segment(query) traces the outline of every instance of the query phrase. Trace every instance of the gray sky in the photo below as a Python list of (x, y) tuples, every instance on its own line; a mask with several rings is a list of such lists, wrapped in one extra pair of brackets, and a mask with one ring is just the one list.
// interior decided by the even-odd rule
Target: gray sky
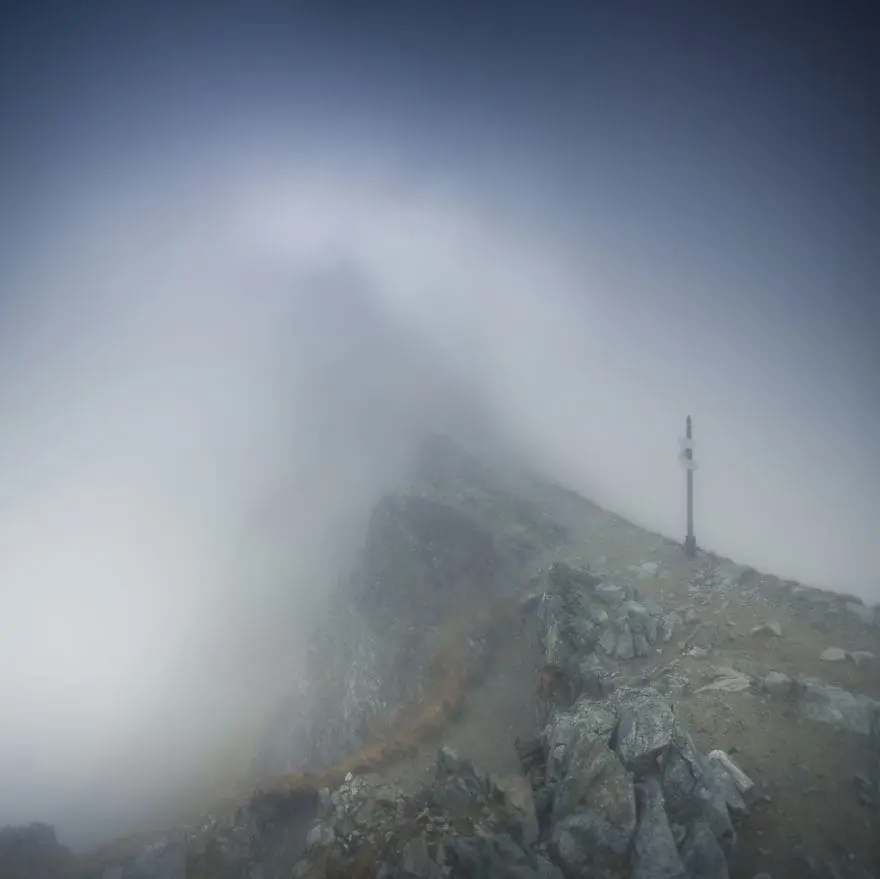
[(377, 493), (402, 479), (413, 441), (428, 428), (511, 445), (558, 478), (647, 527), (683, 537), (683, 474), (676, 460), (685, 414), (693, 414), (697, 444), (697, 537), (701, 544), (746, 564), (877, 600), (878, 449), (877, 106), (869, 88), (873, 27), (852, 15), (752, 15), (747, 3), (736, 21), (671, 4), (662, 16), (651, 3), (547, 8), (541, 16), (518, 3), (476, 10), (425, 3), (416, 18), (383, 6), (370, 12), (267, 4), (241, 11), (88, 3), (11, 11), (0, 27), (0, 188), (0, 469), (0, 695), (0, 821), (56, 820), (71, 841), (118, 831), (193, 779), (205, 758), (239, 739), (276, 691), (297, 676), (302, 633), (346, 563)]

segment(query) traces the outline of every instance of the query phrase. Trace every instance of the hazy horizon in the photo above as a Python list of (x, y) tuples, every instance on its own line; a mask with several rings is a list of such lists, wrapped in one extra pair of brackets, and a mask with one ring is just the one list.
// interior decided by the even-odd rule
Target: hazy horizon
[(249, 9), (83, 4), (9, 9), (0, 25), (0, 378), (0, 596), (0, 685), (5, 715), (0, 734), (0, 823), (49, 820), (71, 841), (120, 832), (197, 771), (206, 753), (227, 747), (297, 672), (300, 639), (353, 552), (376, 496), (404, 479), (414, 442), (428, 429), (517, 451), (533, 466), (648, 529), (684, 537), (684, 474), (676, 458), (686, 415), (693, 415), (696, 444), (696, 534), (700, 546), (777, 575), (880, 601), (875, 543), (880, 530), (880, 360), (877, 343), (877, 112), (868, 81), (876, 31), (833, 17), (743, 8), (717, 19), (684, 2), (660, 12), (648, 4), (484, 8), (425, 5), (420, 14), (269, 4)]

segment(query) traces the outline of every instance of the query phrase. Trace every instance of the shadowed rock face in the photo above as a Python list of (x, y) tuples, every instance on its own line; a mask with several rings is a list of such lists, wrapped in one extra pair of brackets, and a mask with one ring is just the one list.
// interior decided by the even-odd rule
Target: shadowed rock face
[[(467, 512), (437, 500), (415, 494), (387, 495), (376, 507), (370, 520), (360, 570), (334, 598), (327, 621), (312, 640), (307, 659), (308, 687), (297, 715), (301, 720), (275, 750), (274, 764), (268, 761), (264, 773), (322, 767), (359, 748), (397, 722), (406, 711), (422, 701), (430, 685), (433, 666), (439, 653), (450, 646), (443, 641), (452, 629), (463, 626), (496, 599), (503, 561), (491, 532)], [(466, 651), (483, 651), (487, 646), (475, 640), (466, 646)], [(469, 662), (469, 656), (459, 655), (457, 661)]]
[(439, 625), (457, 610), (494, 598), (501, 560), (495, 547), (493, 535), (462, 511), (427, 497), (413, 496), (385, 497), (375, 509), (369, 525), (363, 563), (363, 584), (359, 605), (369, 620), (378, 627), (404, 622), (420, 630)]
[(307, 658), (307, 691), (289, 706), (286, 716), (275, 725), (262, 753), (261, 776), (325, 767), (394, 726), (410, 708), (423, 702), (438, 666), (476, 662), (489, 646), (480, 636), (456, 641), (454, 636), (473, 627), (477, 616), (523, 587), (529, 575), (528, 561), (563, 541), (566, 531), (532, 503), (507, 488), (500, 475), (446, 437), (430, 434), (416, 451), (414, 481), (410, 490), (387, 495), (376, 504), (368, 523), (360, 563), (351, 578), (332, 597), (326, 620), (311, 637)]

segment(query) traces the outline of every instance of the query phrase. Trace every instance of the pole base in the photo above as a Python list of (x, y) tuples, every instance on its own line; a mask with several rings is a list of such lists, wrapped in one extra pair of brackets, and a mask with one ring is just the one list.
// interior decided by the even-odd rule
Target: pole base
[(696, 540), (695, 536), (689, 536), (685, 538), (684, 545), (685, 554), (689, 558), (694, 558), (696, 553)]

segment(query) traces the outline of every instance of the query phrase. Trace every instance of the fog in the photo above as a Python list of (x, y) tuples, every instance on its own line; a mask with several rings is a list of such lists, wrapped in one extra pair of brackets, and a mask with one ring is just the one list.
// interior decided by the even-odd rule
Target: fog
[[(714, 256), (681, 225), (673, 259), (668, 228), (622, 226), (613, 199), (575, 204), (514, 163), (475, 173), (481, 158), (441, 166), (378, 135), (362, 148), (330, 127), (306, 150), (278, 146), (299, 136), (279, 125), (261, 126), (233, 100), (225, 127), (189, 127), (181, 115), (149, 118), (161, 129), (135, 161), (123, 157), (109, 131), (87, 118), (78, 142), (94, 144), (98, 160), (87, 167), (58, 147), (49, 162), (57, 171), (32, 199), (0, 281), (4, 290), (0, 360), (0, 598), (0, 824), (38, 819), (58, 823), (63, 840), (79, 846), (174, 814), (175, 804), (243, 752), (274, 698), (299, 681), (303, 643), (328, 591), (350, 567), (372, 505), (383, 491), (405, 483), (413, 447), (426, 430), (443, 430), (489, 454), (503, 450), (648, 528), (683, 538), (684, 473), (676, 458), (686, 415), (693, 415), (696, 441), (696, 535), (700, 545), (767, 571), (875, 599), (880, 597), (874, 542), (880, 520), (877, 424), (867, 381), (873, 351), (796, 290), (801, 270), (778, 274), (795, 257), (781, 252), (773, 271), (737, 273), (723, 257), (723, 234)], [(663, 213), (653, 189), (643, 196), (645, 209)], [(268, 98), (256, 115), (271, 118), (279, 106)], [(796, 214), (779, 194), (776, 219)]]

